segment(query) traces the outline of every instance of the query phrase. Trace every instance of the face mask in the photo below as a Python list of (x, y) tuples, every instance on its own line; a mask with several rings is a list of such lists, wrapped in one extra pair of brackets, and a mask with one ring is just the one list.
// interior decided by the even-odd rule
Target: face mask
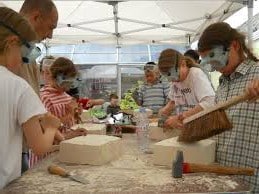
[(162, 76), (163, 77), (167, 77), (167, 78), (169, 82), (179, 80), (179, 70), (177, 66), (173, 66), (175, 67), (170, 68), (168, 72), (161, 72)]
[(214, 48), (204, 57), (203, 57), (200, 64), (204, 67), (205, 70), (212, 72), (216, 70), (216, 69), (220, 69), (226, 66), (228, 62), (229, 53), (229, 49), (225, 49), (223, 46), (219, 46)]
[(64, 75), (58, 75), (56, 79), (56, 82), (58, 86), (63, 88), (68, 89), (72, 88), (73, 85), (73, 87), (75, 86), (77, 81), (76, 78), (70, 78), (66, 79)]
[(37, 58), (41, 55), (41, 50), (32, 43), (26, 43), (22, 45), (21, 50), (22, 61), (27, 64), (29, 64), (34, 63)]

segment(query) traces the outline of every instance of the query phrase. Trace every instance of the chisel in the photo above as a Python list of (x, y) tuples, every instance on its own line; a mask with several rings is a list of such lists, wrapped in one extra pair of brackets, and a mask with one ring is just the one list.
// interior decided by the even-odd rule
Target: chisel
[(88, 181), (81, 177), (76, 175), (72, 175), (64, 169), (59, 166), (55, 165), (50, 165), (48, 168), (49, 173), (52, 174), (58, 175), (62, 177), (69, 178), (72, 180), (76, 181), (77, 182), (81, 182), (79, 183), (85, 184), (89, 183)]

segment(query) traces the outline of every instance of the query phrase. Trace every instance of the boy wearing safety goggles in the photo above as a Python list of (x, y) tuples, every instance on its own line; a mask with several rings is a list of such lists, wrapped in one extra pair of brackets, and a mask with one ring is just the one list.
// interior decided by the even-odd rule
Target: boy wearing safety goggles
[(22, 60), (25, 62), (34, 56), (34, 44), (29, 42), (36, 40), (36, 35), (29, 23), (24, 18), (14, 11), (5, 7), (0, 7), (0, 88), (1, 92), (0, 99), (1, 106), (0, 113), (0, 140), (1, 144), (0, 151), (0, 189), (13, 180), (21, 175), (21, 165), (22, 145), (23, 135), (25, 136), (28, 146), (37, 154), (42, 154), (49, 151), (54, 140), (54, 137), (60, 124), (59, 120), (55, 117), (48, 114), (39, 98), (26, 81), (14, 74), (16, 74), (21, 66)]

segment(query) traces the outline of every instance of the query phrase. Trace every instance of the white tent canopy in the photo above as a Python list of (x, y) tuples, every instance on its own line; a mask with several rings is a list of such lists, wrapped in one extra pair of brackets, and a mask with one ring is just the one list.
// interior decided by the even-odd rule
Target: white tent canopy
[[(189, 44), (196, 40), (202, 30), (208, 25), (214, 22), (224, 20), (244, 6), (244, 0), (182, 0), (160, 1), (78, 1), (68, 0), (66, 1), (54, 1), (57, 7), (59, 14), (59, 21), (58, 26), (54, 33), (53, 39), (47, 41), (49, 45), (58, 44), (75, 44), (84, 42), (89, 43), (98, 43), (118, 45), (131, 44), (149, 44), (153, 43), (162, 44)], [(0, 5), (7, 6), (19, 11), (23, 1), (14, 1), (2, 1)]]

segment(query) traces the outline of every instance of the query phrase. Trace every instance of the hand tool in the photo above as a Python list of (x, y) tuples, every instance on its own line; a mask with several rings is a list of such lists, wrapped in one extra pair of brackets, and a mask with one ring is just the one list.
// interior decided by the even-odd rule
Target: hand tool
[(242, 167), (229, 167), (212, 164), (204, 164), (188, 163), (182, 162), (183, 160), (183, 156), (182, 151), (178, 151), (176, 157), (175, 161), (173, 163), (172, 170), (172, 174), (174, 178), (181, 178), (183, 173), (195, 173), (200, 172), (209, 173), (213, 173), (225, 175), (243, 175), (252, 176), (255, 174), (255, 170), (254, 168)]
[(80, 176), (72, 175), (64, 169), (57, 165), (50, 165), (48, 168), (49, 173), (53, 174), (58, 175), (65, 178), (70, 178), (70, 179), (80, 183), (85, 184), (89, 183), (88, 181), (81, 177)]
[(208, 138), (221, 133), (227, 130), (229, 130), (233, 128), (232, 124), (229, 120), (226, 113), (225, 114), (225, 109), (226, 109), (232, 106), (250, 99), (250, 96), (246, 93), (236, 96), (224, 102), (221, 102), (211, 107), (186, 118), (183, 120), (184, 128), (179, 136), (178, 141), (187, 142), (192, 142), (197, 141)]

